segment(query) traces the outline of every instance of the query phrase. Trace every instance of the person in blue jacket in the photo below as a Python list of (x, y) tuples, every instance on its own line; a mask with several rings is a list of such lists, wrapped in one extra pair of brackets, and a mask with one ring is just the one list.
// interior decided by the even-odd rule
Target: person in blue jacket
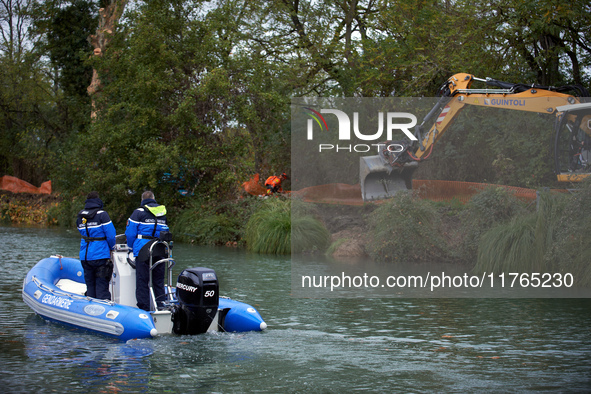
[[(156, 202), (153, 192), (145, 191), (141, 197), (141, 206), (134, 211), (128, 219), (125, 233), (128, 246), (133, 250), (136, 266), (136, 296), (138, 308), (150, 311), (149, 277), (150, 267), (150, 257), (149, 252), (150, 246), (158, 240), (162, 233), (169, 231), (166, 215), (166, 208)], [(152, 285), (157, 303), (161, 303), (165, 298), (164, 280), (165, 270), (165, 264), (159, 264), (152, 272)], [(165, 245), (161, 243), (154, 246), (152, 253), (152, 263), (168, 257), (169, 252)]]
[(96, 298), (110, 300), (111, 296), (109, 289), (109, 284), (113, 270), (113, 264), (110, 259), (111, 255), (111, 250), (114, 246), (116, 242), (116, 230), (108, 214), (103, 208), (103, 203), (99, 196), (98, 192), (94, 191), (89, 193), (86, 200), (84, 209), (79, 212), (77, 218), (77, 227), (82, 237), (80, 244), (80, 250), (79, 255), (84, 271), (84, 277), (87, 288), (86, 296)]

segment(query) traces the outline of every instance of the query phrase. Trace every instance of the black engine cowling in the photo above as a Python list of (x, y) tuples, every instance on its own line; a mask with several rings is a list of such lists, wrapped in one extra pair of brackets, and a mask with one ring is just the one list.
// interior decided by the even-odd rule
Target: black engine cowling
[(179, 302), (178, 306), (173, 312), (173, 330), (176, 334), (187, 335), (199, 334), (206, 332), (214, 319), (218, 310), (219, 300), (219, 285), (215, 271), (211, 269), (198, 267), (186, 269), (182, 271), (178, 278), (176, 286), (177, 298)]

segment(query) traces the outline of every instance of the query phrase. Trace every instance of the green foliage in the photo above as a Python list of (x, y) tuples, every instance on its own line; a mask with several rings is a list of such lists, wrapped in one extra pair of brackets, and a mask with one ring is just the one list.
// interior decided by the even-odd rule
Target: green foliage
[(169, 219), (170, 226), (176, 240), (206, 245), (224, 245), (230, 242), (240, 244), (244, 243), (245, 224), (253, 213), (261, 206), (262, 200), (255, 197), (249, 197), (236, 201), (232, 201), (213, 203), (197, 198), (190, 198), (183, 210)]
[(0, 162), (0, 173), (13, 175), (37, 185), (46, 180), (54, 157), (54, 152), (67, 126), (62, 120), (56, 104), (57, 93), (53, 89), (51, 77), (46, 64), (39, 57), (33, 44), (40, 37), (28, 28), (31, 22), (31, 10), (32, 2), (1, 2), (0, 7), (0, 68)]
[(312, 252), (324, 252), (330, 242), (330, 234), (324, 225), (317, 219), (311, 216), (292, 216), (291, 229), (291, 235), (292, 253)]
[(274, 78), (251, 72), (252, 63), (242, 56), (230, 57), (228, 50), (232, 48), (236, 33), (231, 30), (235, 21), (232, 15), (217, 9), (197, 13), (199, 5), (191, 1), (139, 3), (137, 8), (130, 9), (108, 49), (100, 59), (95, 57), (90, 61), (99, 73), (103, 85), (96, 97), (98, 116), (88, 133), (80, 133), (70, 151), (69, 167), (76, 169), (66, 175), (64, 170), (54, 184), (74, 195), (83, 194), (91, 189), (97, 190), (111, 202), (111, 208), (117, 218), (122, 218), (135, 204), (133, 194), (148, 189), (154, 190), (160, 203), (177, 206), (184, 203), (175, 192), (182, 188), (206, 201), (231, 200), (241, 193), (241, 183), (255, 172), (256, 167), (276, 165), (283, 171), (288, 171), (289, 151), (286, 124), (286, 95), (270, 84)]
[(523, 203), (518, 200), (511, 192), (502, 187), (495, 187), (491, 186), (474, 195), (466, 205), (460, 216), (462, 224), (462, 239), (461, 252), (458, 254), (468, 261), (474, 261), (477, 256), (480, 239), (484, 233), (496, 224), (503, 223), (510, 221), (513, 217), (526, 214), (527, 210)]
[(591, 286), (591, 270), (588, 265), (591, 258), (591, 239), (588, 234), (591, 229), (588, 213), (591, 200), (591, 182), (587, 181), (572, 195), (543, 193), (540, 197), (536, 212), (529, 214), (518, 214), (510, 220), (495, 225), (483, 234), (479, 241), (478, 258), (474, 270), (478, 272), (489, 272), (493, 273), (510, 272), (572, 273), (576, 286)]
[(246, 225), (245, 238), (248, 250), (258, 253), (273, 254), (290, 254), (291, 250), (291, 217), (290, 202), (274, 198), (265, 200), (265, 202), (251, 217)]
[(57, 81), (67, 98), (84, 100), (88, 106), (89, 98), (86, 90), (90, 83), (92, 75), (92, 69), (84, 60), (91, 56), (93, 49), (88, 40), (88, 36), (95, 33), (98, 23), (98, 7), (94, 1), (84, 0), (75, 0), (68, 3), (52, 1), (47, 1), (43, 4), (37, 4), (35, 11), (36, 15), (34, 27), (39, 33), (44, 33), (46, 38), (41, 49), (48, 53), (52, 65), (60, 70)]
[(477, 263), (475, 267), (476, 272), (498, 273), (501, 272), (544, 272), (546, 268), (539, 265), (543, 262), (536, 250), (536, 227), (537, 215), (529, 215), (524, 217), (518, 217), (508, 223), (501, 224), (494, 227), (482, 235), (479, 244)]
[(178, 239), (193, 242), (204, 245), (223, 245), (228, 242), (237, 241), (238, 227), (239, 224), (236, 221), (224, 214), (220, 214), (197, 217), (194, 216), (194, 212), (186, 211), (191, 213), (183, 214), (178, 218), (175, 227), (183, 228), (185, 232), (181, 233), (173, 232)]
[[(49, 178), (67, 202), (55, 215), (67, 222), (88, 190), (99, 190), (116, 225), (122, 225), (139, 202), (139, 195), (146, 187), (155, 191), (158, 201), (169, 206), (172, 217), (184, 214), (183, 209), (198, 211), (178, 190), (187, 190), (206, 207), (216, 206), (217, 215), (205, 215), (199, 233), (217, 235), (199, 242), (217, 243), (226, 238), (242, 239), (242, 226), (236, 226), (232, 208), (219, 207), (220, 201), (234, 201), (241, 192), (240, 184), (254, 173), (290, 172), (290, 98), (306, 96), (349, 97), (432, 96), (450, 75), (463, 71), (513, 82), (558, 84), (590, 82), (588, 2), (579, 1), (490, 3), (481, 1), (429, 2), (411, 0), (371, 2), (240, 2), (223, 0), (213, 3), (186, 0), (133, 2), (119, 22), (102, 57), (90, 57), (87, 38), (97, 25), (96, 9), (105, 5), (105, 1), (78, 0), (74, 1), (50, 0), (41, 2), (18, 2), (19, 7), (0, 4), (1, 26), (0, 51), (0, 173), (16, 175), (37, 185)], [(431, 159), (418, 170), (429, 178), (495, 182), (534, 187), (548, 184), (553, 179), (548, 148), (553, 136), (541, 121), (513, 113), (492, 114), (477, 108), (463, 120), (460, 116)], [(103, 85), (95, 96), (98, 115), (91, 123), (89, 101), (85, 91), (91, 66), (98, 72)], [(475, 256), (477, 237), (494, 224), (506, 220), (492, 215), (489, 223), (474, 216), (466, 221), (475, 231), (466, 256)], [(339, 172), (356, 173), (336, 155), (325, 154), (327, 178)], [(302, 156), (293, 161), (307, 163)]]
[(483, 234), (479, 242), (478, 257), (474, 270), (478, 272), (488, 272), (493, 273), (508, 272), (571, 273), (577, 286), (591, 286), (591, 270), (588, 265), (591, 258), (591, 240), (588, 234), (591, 226), (586, 213), (591, 202), (591, 181), (586, 183), (572, 196), (545, 193), (541, 196), (535, 213), (515, 216), (512, 220), (496, 225)]
[(476, 223), (479, 228), (490, 227), (491, 224), (510, 219), (516, 214), (524, 211), (525, 207), (507, 188), (491, 186), (486, 188), (472, 197), (466, 206), (464, 218), (467, 222)]
[(456, 216), (460, 214), (465, 209), (465, 205), (458, 197), (454, 197), (448, 201), (437, 201), (433, 203), (437, 208), (448, 216)]
[(309, 216), (318, 216), (318, 211), (319, 207), (315, 204), (308, 202), (304, 201), (296, 196), (290, 196), (291, 206), (291, 212), (292, 218), (295, 218)]
[(266, 199), (256, 212), (249, 218), (245, 231), (245, 238), (248, 250), (259, 253), (274, 254), (283, 254), (324, 251), (330, 240), (330, 234), (323, 224), (319, 220), (307, 213), (310, 207), (296, 202), (295, 206), (299, 206), (298, 215), (292, 215), (292, 201), (277, 198)]
[(591, 180), (587, 179), (563, 202), (564, 208), (559, 216), (552, 219), (553, 235), (553, 243), (546, 256), (547, 264), (551, 264), (555, 272), (572, 273), (577, 284), (588, 286), (591, 285), (591, 243), (591, 223), (589, 219), (591, 214)]
[[(506, 52), (507, 64), (510, 68), (509, 72), (515, 72), (528, 75), (539, 83), (546, 85), (561, 85), (575, 82), (581, 84), (587, 77), (578, 68), (575, 61), (568, 65), (572, 59), (568, 59), (573, 49), (578, 50), (587, 45), (589, 40), (589, 25), (582, 22), (579, 17), (585, 12), (588, 3), (581, 0), (571, 1), (559, 0), (555, 1), (543, 1), (521, 2), (511, 1), (504, 6), (500, 4), (488, 8), (489, 21), (498, 27), (495, 35), (498, 39), (498, 49)], [(583, 42), (578, 42), (577, 35), (588, 36)], [(588, 49), (587, 54), (581, 57), (582, 61), (588, 64)], [(573, 34), (569, 34), (565, 29), (568, 24)]]
[[(75, 228), (76, 224), (77, 215), (84, 207), (86, 196), (78, 196), (71, 199), (63, 199), (57, 207), (53, 208), (50, 212), (51, 217), (56, 219), (57, 223), (62, 227)], [(109, 215), (112, 215), (107, 204), (106, 208)]]
[(436, 207), (429, 201), (413, 197), (412, 193), (404, 192), (399, 192), (391, 199), (385, 202), (369, 215), (368, 222), (371, 229), (370, 241), (367, 247), (368, 254), (376, 261), (391, 262), (426, 261), (440, 261), (448, 258), (444, 241), (440, 235), (441, 223)]
[(316, 252), (323, 252), (330, 243), (331, 236), (330, 233), (320, 219), (318, 210), (321, 209), (317, 205), (303, 201), (291, 195), (291, 247), (293, 253)]
[(467, 106), (455, 120), (433, 152), (431, 159), (421, 165), (416, 175), (418, 179), (441, 179), (474, 182), (484, 182), (533, 188), (544, 186), (556, 186), (557, 182), (553, 170), (554, 161), (552, 151), (554, 140), (554, 126), (555, 116), (551, 114), (526, 113), (522, 111)]
[(190, 16), (191, 8), (185, 9), (183, 2), (166, 3), (150, 2), (128, 13), (129, 22), (112, 43), (102, 59), (93, 59), (93, 64), (98, 70), (104, 87), (97, 98), (98, 117), (90, 132), (79, 136), (79, 144), (84, 147), (85, 154), (80, 150), (74, 153), (79, 162), (79, 189), (96, 189), (105, 194), (114, 204), (112, 209), (118, 212), (128, 211), (131, 204), (128, 191), (139, 193), (146, 189), (153, 189), (162, 204), (176, 204), (180, 202), (175, 190), (182, 188), (205, 199), (227, 199), (235, 197), (246, 170), (242, 157), (248, 153), (247, 136), (236, 131), (230, 126), (231, 118), (227, 110), (228, 103), (222, 95), (230, 95), (228, 77), (216, 58), (215, 46), (206, 23)]
[(340, 246), (344, 244), (348, 240), (345, 238), (340, 238), (332, 242), (328, 248), (325, 253), (326, 256), (331, 256), (338, 250)]

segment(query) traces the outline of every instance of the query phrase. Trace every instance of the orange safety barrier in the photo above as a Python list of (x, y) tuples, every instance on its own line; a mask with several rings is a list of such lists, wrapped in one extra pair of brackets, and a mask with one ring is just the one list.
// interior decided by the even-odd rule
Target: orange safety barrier
[[(460, 202), (466, 203), (476, 194), (488, 187), (502, 187), (514, 194), (518, 198), (525, 201), (535, 201), (537, 197), (536, 189), (532, 189), (510, 186), (492, 184), (468, 182), (435, 180), (413, 180), (413, 190), (417, 192), (419, 197), (435, 201), (449, 201), (457, 198)], [(297, 191), (293, 191), (292, 195), (297, 196), (306, 202), (348, 205), (364, 205), (361, 195), (360, 184), (353, 185), (337, 183), (323, 185), (307, 187)], [(243, 184), (246, 191), (253, 195), (264, 195), (266, 190), (258, 183), (259, 177), (257, 173), (253, 178)], [(564, 192), (564, 190), (552, 190), (558, 192)], [(377, 203), (385, 200), (378, 200)]]
[(36, 187), (29, 183), (13, 176), (5, 175), (0, 178), (0, 190), (4, 190), (16, 193), (44, 194), (51, 194), (52, 188), (51, 181), (47, 181), (42, 183), (40, 187)]
[(292, 194), (301, 198), (305, 201), (309, 202), (333, 204), (352, 205), (363, 205), (364, 203), (361, 197), (361, 189), (359, 184), (353, 185), (338, 183), (307, 187), (298, 191), (293, 191)]
[(525, 201), (536, 201), (536, 190), (532, 189), (510, 186), (480, 183), (453, 181), (431, 180), (413, 180), (413, 190), (417, 190), (420, 197), (435, 201), (448, 201), (455, 198), (464, 203), (468, 202), (472, 196), (489, 187), (501, 187), (514, 194), (518, 198)]

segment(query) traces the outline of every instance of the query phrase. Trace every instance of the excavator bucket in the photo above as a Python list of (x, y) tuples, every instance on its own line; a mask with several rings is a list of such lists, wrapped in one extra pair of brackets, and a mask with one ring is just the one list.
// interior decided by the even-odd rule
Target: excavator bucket
[(362, 197), (363, 201), (371, 201), (393, 197), (399, 191), (412, 189), (412, 174), (418, 166), (418, 162), (407, 163), (403, 166), (399, 168), (395, 168), (385, 163), (379, 155), (375, 156), (360, 157), (360, 182)]

